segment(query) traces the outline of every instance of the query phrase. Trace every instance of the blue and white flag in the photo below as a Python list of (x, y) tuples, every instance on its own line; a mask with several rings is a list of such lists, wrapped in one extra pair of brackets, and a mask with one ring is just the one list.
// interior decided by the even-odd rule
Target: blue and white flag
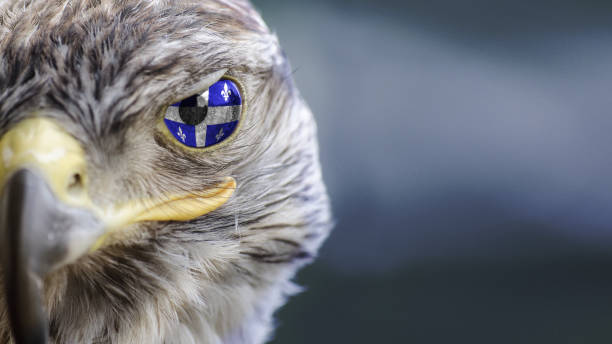
[(164, 120), (168, 129), (179, 142), (191, 147), (208, 147), (224, 141), (236, 130), (242, 112), (242, 98), (238, 87), (233, 81), (224, 79), (214, 84), (205, 92), (200, 95), (195, 95), (174, 104), (168, 108)]
[(195, 131), (195, 127), (182, 123), (173, 121), (165, 118), (164, 120), (167, 127), (177, 140), (188, 146), (195, 147), (197, 146)]
[(208, 105), (209, 107), (228, 106), (234, 106), (242, 104), (241, 96), (237, 87), (232, 81), (228, 80), (222, 80), (212, 85), (209, 89), (209, 98)]

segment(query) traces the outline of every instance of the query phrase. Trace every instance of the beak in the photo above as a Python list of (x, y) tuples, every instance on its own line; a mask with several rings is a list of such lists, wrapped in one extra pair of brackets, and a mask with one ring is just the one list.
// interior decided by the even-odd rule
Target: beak
[(229, 177), (209, 190), (188, 194), (162, 195), (158, 198), (137, 199), (103, 208), (93, 203), (88, 193), (87, 165), (84, 152), (78, 141), (49, 119), (34, 118), (21, 121), (0, 139), (0, 256), (9, 315), (16, 343), (46, 343), (48, 336), (48, 323), (41, 299), (44, 278), (52, 271), (77, 259), (83, 255), (104, 246), (109, 235), (122, 229), (131, 224), (144, 221), (185, 221), (198, 217), (216, 209), (229, 199), (236, 187), (235, 179)]
[(67, 260), (70, 256), (70, 251), (76, 250), (72, 246), (85, 244), (102, 233), (102, 224), (87, 210), (69, 206), (59, 202), (43, 178), (28, 169), (16, 171), (8, 180), (3, 191), (0, 212), (0, 229), (2, 236), (3, 267), (10, 317), (17, 343), (45, 343), (47, 334), (45, 315), (41, 307), (41, 294), (42, 280), (47, 273)]

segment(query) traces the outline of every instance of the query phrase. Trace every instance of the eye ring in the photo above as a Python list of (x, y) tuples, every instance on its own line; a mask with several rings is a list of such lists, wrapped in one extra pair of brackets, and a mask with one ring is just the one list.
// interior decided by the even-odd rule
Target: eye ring
[[(243, 86), (237, 79), (231, 76), (224, 75), (220, 80), (210, 86), (207, 90), (174, 103), (163, 110), (158, 126), (166, 138), (178, 144), (181, 148), (199, 153), (219, 148), (233, 141), (239, 132), (245, 117), (247, 106), (246, 101), (247, 97)], [(189, 109), (180, 110), (182, 102), (186, 102), (184, 107)]]

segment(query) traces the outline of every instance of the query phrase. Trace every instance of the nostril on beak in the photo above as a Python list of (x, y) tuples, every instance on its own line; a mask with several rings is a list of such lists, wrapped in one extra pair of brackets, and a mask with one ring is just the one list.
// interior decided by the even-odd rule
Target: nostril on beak
[(67, 191), (70, 196), (75, 197), (79, 197), (84, 191), (84, 179), (83, 174), (79, 172), (76, 172), (71, 174), (68, 178), (67, 185)]

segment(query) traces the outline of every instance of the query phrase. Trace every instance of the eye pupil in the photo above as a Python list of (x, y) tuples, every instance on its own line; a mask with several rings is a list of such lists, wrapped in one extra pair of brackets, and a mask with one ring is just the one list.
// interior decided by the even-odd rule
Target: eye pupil
[(203, 122), (208, 112), (208, 106), (198, 106), (197, 101), (197, 96), (193, 96), (188, 98), (181, 101), (179, 108), (179, 115), (181, 119), (185, 124), (194, 126), (199, 124)]

